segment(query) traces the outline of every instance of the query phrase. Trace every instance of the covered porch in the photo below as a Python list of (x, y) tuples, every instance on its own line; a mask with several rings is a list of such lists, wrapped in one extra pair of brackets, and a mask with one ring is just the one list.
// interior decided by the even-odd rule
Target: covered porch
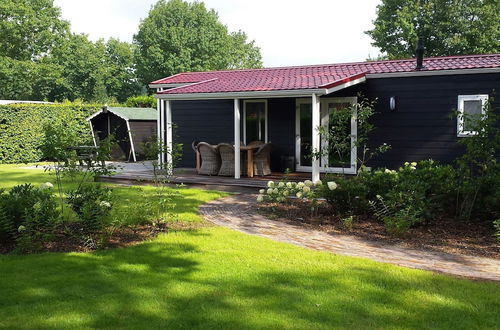
[[(243, 151), (248, 143), (257, 140), (272, 143), (271, 162), (272, 176), (248, 178), (242, 174), (242, 152), (234, 152), (234, 180), (252, 180), (256, 182), (273, 180), (273, 176), (291, 171), (303, 179), (320, 180), (320, 173), (336, 173), (355, 174), (357, 158), (355, 144), (357, 130), (355, 113), (353, 115), (346, 133), (351, 140), (351, 152), (346, 162), (346, 166), (334, 166), (327, 156), (315, 157), (311, 154), (325, 148), (326, 141), (322, 141), (319, 127), (328, 126), (330, 113), (341, 107), (345, 107), (357, 102), (356, 94), (360, 89), (358, 84), (365, 82), (365, 76), (356, 76), (329, 87), (304, 90), (260, 91), (216, 93), (175, 93), (177, 88), (168, 89), (169, 86), (157, 87), (158, 109), (158, 130), (161, 141), (165, 141), (167, 150), (172, 150), (174, 142), (183, 144), (181, 168), (192, 168), (196, 166), (196, 156), (190, 145), (194, 141), (201, 141), (216, 145), (223, 142), (232, 144), (235, 150)], [(159, 161), (171, 164), (173, 160), (169, 152), (159, 154)], [(293, 166), (285, 166), (291, 162)]]
[[(176, 168), (168, 179), (168, 184), (176, 185), (180, 184), (207, 189), (212, 189), (226, 191), (239, 192), (244, 191), (254, 193), (259, 189), (265, 188), (269, 180), (278, 181), (285, 179), (288, 181), (303, 181), (311, 178), (309, 173), (293, 173), (287, 174), (275, 172), (268, 176), (251, 178), (243, 177), (236, 179), (232, 177), (210, 176), (198, 175), (195, 168)], [(112, 175), (99, 177), (101, 181), (110, 182), (121, 184), (140, 183), (149, 184), (154, 181), (152, 161), (144, 161), (135, 163), (123, 162), (111, 162), (116, 168), (116, 172)]]

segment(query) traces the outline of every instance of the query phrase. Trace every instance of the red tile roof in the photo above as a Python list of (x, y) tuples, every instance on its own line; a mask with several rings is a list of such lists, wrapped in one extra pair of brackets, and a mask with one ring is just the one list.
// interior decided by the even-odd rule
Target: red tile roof
[[(411, 72), (415, 72), (415, 59), (406, 59), (404, 60), (393, 60), (366, 62), (286, 67), (255, 69), (180, 73), (175, 75), (152, 82), (151, 84), (187, 84), (187, 85), (167, 90), (160, 93), (168, 94), (215, 93), (287, 90), (308, 89), (327, 88), (353, 80), (368, 74)], [(424, 58), (424, 71), (471, 69), (486, 68), (500, 68), (500, 54), (492, 54), (488, 55), (476, 55)]]

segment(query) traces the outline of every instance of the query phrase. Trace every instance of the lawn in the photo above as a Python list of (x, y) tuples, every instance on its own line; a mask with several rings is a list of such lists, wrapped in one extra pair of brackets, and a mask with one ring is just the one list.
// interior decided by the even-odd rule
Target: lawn
[[(88, 253), (51, 253), (23, 256), (0, 256), (0, 328), (26, 329), (41, 328), (274, 328), (324, 329), (329, 328), (389, 328), (494, 329), (500, 324), (500, 287), (497, 283), (472, 281), (360, 259), (319, 252), (215, 227), (206, 227), (198, 230), (171, 232), (132, 247)], [(18, 170), (11, 166), (0, 166), (0, 184), (6, 186), (25, 181), (47, 182), (46, 173)], [(195, 212), (198, 204), (221, 194), (194, 190), (183, 190), (182, 195), (191, 201), (177, 208), (187, 220), (199, 219)]]

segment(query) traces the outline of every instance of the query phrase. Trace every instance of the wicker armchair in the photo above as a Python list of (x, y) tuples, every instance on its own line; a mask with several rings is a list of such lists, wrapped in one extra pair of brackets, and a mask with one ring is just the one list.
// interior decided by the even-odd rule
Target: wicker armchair
[[(222, 143), (218, 145), (218, 149), (221, 157), (221, 166), (218, 175), (221, 176), (234, 176), (235, 172), (234, 162), (235, 154), (235, 150), (232, 144)], [(245, 158), (241, 157), (240, 162), (241, 162), (240, 169), (241, 174), (246, 174), (246, 169), (244, 165), (244, 159)]]
[(204, 142), (200, 142), (196, 147), (201, 157), (201, 165), (197, 172), (203, 175), (217, 175), (220, 169), (221, 165), (221, 159), (217, 147), (213, 147), (213, 146), (209, 144)]
[(255, 152), (254, 157), (254, 175), (260, 176), (271, 175), (270, 162), (270, 153), (272, 149), (272, 145), (269, 143), (265, 143)]

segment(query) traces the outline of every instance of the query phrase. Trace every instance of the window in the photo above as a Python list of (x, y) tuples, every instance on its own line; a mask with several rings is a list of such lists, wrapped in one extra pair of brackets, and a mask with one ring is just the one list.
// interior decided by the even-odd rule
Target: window
[(243, 135), (243, 139), (245, 143), (249, 143), (253, 141), (262, 141), (267, 142), (267, 100), (244, 100), (244, 114)]
[(484, 114), (484, 108), (488, 100), (488, 95), (458, 95), (458, 108), (457, 131), (457, 137), (464, 137), (474, 135), (478, 132), (474, 129), (477, 125), (477, 121), (482, 119), (482, 117)]

